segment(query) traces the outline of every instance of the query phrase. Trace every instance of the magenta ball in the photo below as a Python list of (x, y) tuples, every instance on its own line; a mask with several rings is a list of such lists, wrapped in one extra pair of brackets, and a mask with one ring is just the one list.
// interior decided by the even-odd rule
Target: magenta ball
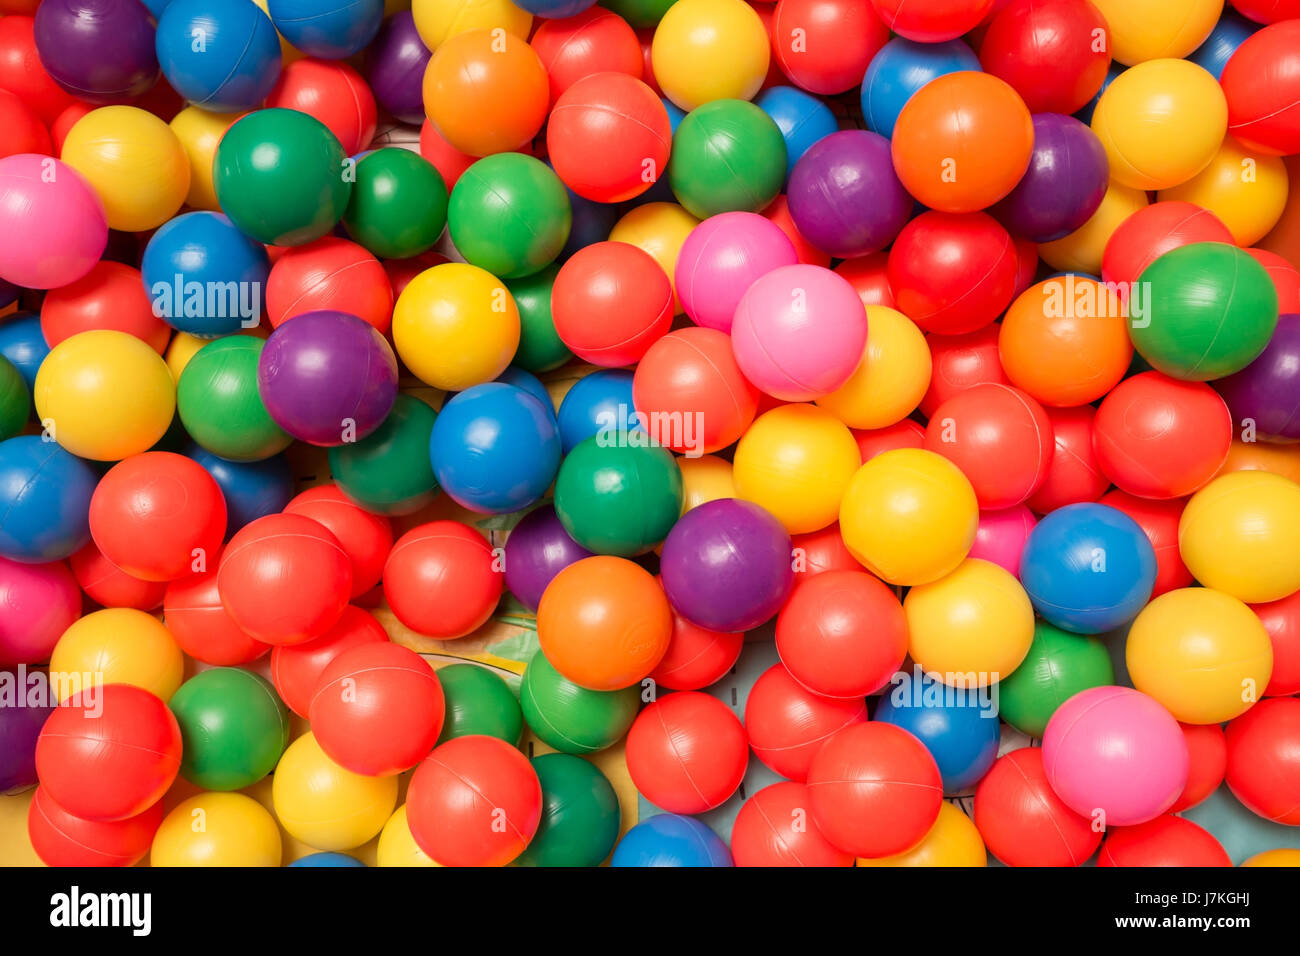
[(510, 532), (505, 545), (505, 586), (519, 601), (535, 612), (539, 606), (542, 594), (552, 579), (563, 569), (593, 554), (572, 539), (565, 530), (552, 506), (546, 505), (529, 512)]
[(1106, 827), (1138, 825), (1165, 813), (1182, 793), (1189, 773), (1189, 753), (1183, 730), (1171, 714), (1156, 700), (1130, 687), (1100, 686), (1079, 692), (1063, 703), (1053, 714), (1045, 729), (1042, 746), (1044, 767), (1049, 784), (1066, 805), (1085, 817), (1093, 818), (1100, 812)]
[(396, 359), (386, 339), (372, 325), (349, 313), (323, 310), (299, 314), (278, 327), (266, 340), (258, 365), (258, 391), (270, 416), (285, 432), (302, 441), (328, 447), (357, 441), (371, 433), (385, 420), (396, 399), (398, 373)]
[(61, 161), (35, 154), (17, 154), (0, 159), (0, 278), (20, 287), (48, 290), (72, 283), (86, 275), (103, 254), (109, 237), (105, 209), (97, 194), (81, 175)]
[(996, 563), (1018, 579), (1022, 553), (1027, 540), (1037, 521), (1030, 509), (1022, 504), (1005, 509), (980, 512), (975, 540), (967, 556)]
[(425, 120), (422, 92), (423, 76), (431, 54), (420, 39), (410, 10), (401, 10), (387, 19), (367, 52), (365, 69), (366, 77), (379, 104), (396, 118), (406, 123), (419, 124)]
[(35, 14), (34, 33), (38, 56), (46, 71), (66, 91), (79, 98), (98, 105), (124, 103), (148, 91), (159, 78), (159, 64), (155, 50), (156, 22), (148, 7), (140, 0), (43, 0)]
[(1300, 441), (1300, 314), (1285, 314), (1280, 316), (1274, 332), (1263, 352), (1249, 365), (1242, 370), (1213, 383), (1226, 402), (1239, 428), (1248, 419), (1254, 421), (1257, 436), (1269, 440), (1288, 442)]
[(0, 667), (11, 667), (18, 664), (36, 664), (46, 661), (63, 632), (80, 617), (82, 606), (82, 594), (72, 573), (63, 561), (40, 564), (24, 564), (0, 557)]
[(793, 243), (775, 223), (761, 215), (741, 211), (723, 213), (706, 219), (691, 232), (682, 246), (675, 266), (675, 288), (684, 311), (697, 325), (730, 333), (737, 305), (746, 291), (759, 278), (777, 268), (798, 263), (798, 255)]
[(989, 210), (1013, 236), (1036, 242), (1045, 242), (1059, 239), (1083, 226), (1099, 207), (1105, 195), (1109, 178), (1109, 167), (1106, 153), (1099, 139), (1088, 126), (1071, 116), (1051, 113), (1033, 115), (1034, 143), (1029, 168), (1011, 193)]
[(846, 130), (830, 134), (813, 144), (794, 165), (787, 190), (789, 212), (800, 233), (818, 249), (837, 258), (852, 258), (879, 251), (892, 242), (912, 214), (913, 202), (894, 171), (889, 140), (876, 133), (863, 130)]

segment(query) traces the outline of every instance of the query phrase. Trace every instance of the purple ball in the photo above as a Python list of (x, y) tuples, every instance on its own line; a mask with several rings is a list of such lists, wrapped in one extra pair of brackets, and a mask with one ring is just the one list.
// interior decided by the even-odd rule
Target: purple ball
[(548, 505), (532, 510), (509, 533), (505, 547), (505, 587), (525, 605), (536, 612), (543, 593), (553, 578), (566, 567), (593, 554), (574, 541), (564, 529), (552, 506)]
[(370, 434), (384, 421), (396, 400), (398, 373), (396, 359), (387, 341), (375, 328), (352, 314), (323, 310), (297, 315), (278, 327), (267, 340), (258, 365), (258, 391), (271, 418), (293, 437), (315, 445), (330, 447), (357, 441)]
[[(39, 733), (52, 709), (48, 706), (27, 706), (27, 690), (14, 671), (0, 672), (0, 679), (11, 686), (22, 700), (23, 706), (16, 706), (7, 701), (0, 708), (0, 794), (36, 785), (35, 750)], [(28, 674), (29, 685), (33, 674)]]
[(44, 0), (36, 11), (34, 29), (35, 45), (42, 65), (60, 87), (77, 97), (99, 105), (124, 103), (148, 91), (157, 81), (160, 70), (155, 50), (156, 22), (149, 9), (139, 0)]
[(796, 163), (787, 188), (789, 212), (801, 234), (820, 250), (837, 258), (853, 258), (879, 251), (892, 242), (912, 214), (913, 202), (894, 171), (889, 140), (875, 133), (861, 130), (846, 130), (830, 134), (813, 144)]
[(1053, 113), (1033, 115), (1034, 144), (1029, 167), (1017, 186), (989, 211), (1015, 236), (1040, 243), (1059, 239), (1082, 227), (1099, 207), (1105, 195), (1109, 178), (1109, 166), (1105, 151), (1099, 139), (1088, 126), (1071, 116)]
[(1250, 364), (1240, 371), (1212, 383), (1225, 400), (1238, 426), (1247, 418), (1254, 421), (1258, 437), (1271, 441), (1284, 442), (1300, 441), (1300, 314), (1282, 314), (1276, 328), (1263, 352)]
[(405, 9), (387, 19), (369, 49), (365, 67), (366, 77), (379, 104), (396, 118), (406, 123), (419, 124), (425, 119), (422, 92), (423, 75), (431, 54), (419, 37), (411, 11)]
[(716, 631), (735, 632), (755, 628), (775, 615), (784, 604), (794, 584), (791, 538), (779, 521), (760, 506), (740, 499), (717, 499), (691, 509), (674, 525), (662, 547), (661, 574), (666, 593), (674, 609), (693, 624)]

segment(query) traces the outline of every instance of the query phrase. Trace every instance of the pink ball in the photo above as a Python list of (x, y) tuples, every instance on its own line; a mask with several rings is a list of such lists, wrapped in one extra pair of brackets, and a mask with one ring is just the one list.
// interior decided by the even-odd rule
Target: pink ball
[(85, 276), (99, 259), (107, 244), (108, 228), (103, 204), (91, 186), (71, 167), (46, 155), (18, 154), (0, 159), (0, 278), (25, 288), (48, 289), (64, 286)]
[(1067, 806), (1089, 819), (1101, 810), (1106, 828), (1144, 823), (1164, 813), (1176, 802), (1186, 784), (1189, 772), (1189, 750), (1180, 725), (1159, 702), (1135, 689), (1103, 685), (1077, 693), (1058, 708), (1047, 724), (1042, 743), (1044, 766), (1049, 784)]
[(1022, 553), (1026, 542), (1037, 521), (1032, 512), (1027, 506), (1021, 504), (1006, 509), (981, 511), (975, 539), (968, 556), (989, 561), (1002, 567), (1018, 578)]
[(861, 361), (867, 338), (866, 310), (853, 287), (843, 277), (821, 266), (797, 264), (779, 267), (756, 280), (740, 299), (731, 331), (734, 352), (742, 373), (759, 389), (776, 398), (788, 402), (809, 402), (835, 391), (847, 382)]
[(763, 216), (748, 212), (728, 212), (711, 217), (700, 224), (689, 234), (680, 251), (675, 268), (675, 286), (679, 300), (686, 314), (698, 325), (729, 333), (737, 306), (746, 291), (757, 279), (779, 267), (796, 264), (799, 260), (794, 245), (781, 229)]
[(0, 557), (0, 667), (10, 667), (20, 664), (36, 664), (46, 661), (63, 632), (79, 618), (82, 604), (81, 593), (72, 573), (64, 562), (25, 564)]

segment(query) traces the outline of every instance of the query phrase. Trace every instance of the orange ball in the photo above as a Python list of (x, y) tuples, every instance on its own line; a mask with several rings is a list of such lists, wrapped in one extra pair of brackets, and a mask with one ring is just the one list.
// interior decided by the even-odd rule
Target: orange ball
[(589, 690), (614, 691), (636, 684), (654, 670), (667, 651), (673, 630), (673, 614), (662, 588), (653, 576), (632, 561), (612, 556), (592, 556), (568, 566), (554, 578), (543, 593), (537, 614), (537, 630), (540, 646), (548, 661), (567, 679)]
[(1028, 169), (1034, 140), (1031, 116), (1022, 99), (1009, 84), (987, 73), (963, 71), (940, 76), (924, 86), (907, 101), (896, 122), (891, 145), (895, 171), (910, 194), (928, 208), (959, 214), (982, 210), (1008, 195)]

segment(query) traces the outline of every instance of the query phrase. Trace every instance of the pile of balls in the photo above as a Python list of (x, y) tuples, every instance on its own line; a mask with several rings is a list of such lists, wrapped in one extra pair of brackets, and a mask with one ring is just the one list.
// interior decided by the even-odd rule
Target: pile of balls
[[(285, 834), (314, 851), (294, 865), (351, 866), (374, 839), (380, 865), (1083, 865), (1229, 865), (1246, 855), (1194, 819), (1198, 803), (1227, 800), (1272, 834), (1252, 862), (1299, 866), (1300, 732), (1300, 205), (1288, 192), (1300, 158), (1300, 1), (1285, 0), (590, 0), (0, 0), (0, 692), (0, 791), (25, 791), (31, 847), (49, 865), (281, 865)], [(504, 614), (522, 622), (515, 669), (485, 641)], [(771, 652), (738, 694), (717, 689)]]

